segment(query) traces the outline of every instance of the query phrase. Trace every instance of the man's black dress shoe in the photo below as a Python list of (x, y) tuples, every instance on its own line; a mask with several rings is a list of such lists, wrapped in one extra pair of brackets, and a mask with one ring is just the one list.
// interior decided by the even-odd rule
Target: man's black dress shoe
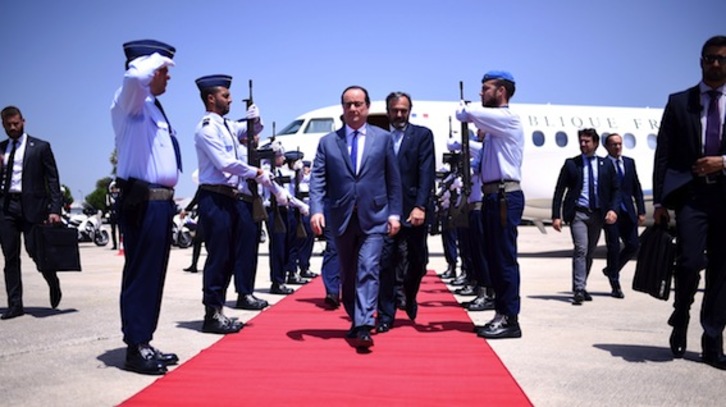
[(521, 329), (515, 316), (508, 317), (503, 315), (497, 315), (495, 318), (477, 331), (477, 336), (489, 339), (520, 338), (522, 335)]
[(329, 293), (325, 296), (324, 302), (328, 305), (333, 308), (338, 308), (340, 305), (340, 301), (338, 295)]
[(236, 304), (236, 308), (240, 309), (251, 310), (261, 310), (268, 306), (268, 302), (257, 298), (250, 294), (242, 295), (241, 293), (238, 297)]
[(460, 288), (454, 290), (454, 293), (458, 295), (465, 296), (476, 296), (478, 292), (477, 288), (472, 285), (468, 284)]
[(313, 278), (317, 277), (317, 274), (314, 273), (309, 270), (304, 270), (300, 272), (300, 277), (305, 278)]
[(220, 309), (216, 309), (212, 307), (206, 307), (206, 312), (202, 328), (202, 332), (206, 333), (223, 334), (238, 333), (245, 325), (240, 321), (231, 319), (225, 316)]
[(468, 304), (467, 309), (470, 311), (480, 311), (495, 310), (495, 303), (493, 299), (486, 296), (478, 296), (472, 301)]
[(62, 295), (59, 279), (54, 271), (49, 273), (44, 273), (44, 277), (48, 283), (49, 287), (49, 291), (50, 303), (52, 309), (56, 309), (61, 301)]
[(367, 327), (357, 327), (352, 329), (346, 334), (346, 338), (350, 341), (352, 345), (359, 349), (367, 349), (373, 346), (373, 340), (371, 336)]
[(447, 270), (440, 275), (440, 278), (445, 279), (449, 279), (456, 278), (456, 265), (449, 264)]
[(463, 286), (467, 284), (468, 282), (468, 280), (466, 276), (465, 275), (461, 275), (451, 282), (449, 283), (453, 286)]
[(155, 353), (154, 356), (158, 362), (162, 362), (166, 366), (176, 365), (178, 363), (179, 359), (177, 355), (173, 353), (162, 353), (159, 349), (149, 346)]
[(288, 295), (295, 291), (291, 288), (287, 287), (283, 284), (272, 284), (270, 291), (271, 294)]
[(674, 327), (670, 336), (669, 341), (670, 347), (674, 358), (682, 358), (685, 353), (687, 345), (687, 327), (676, 326)]
[(296, 274), (290, 274), (286, 280), (286, 284), (296, 285), (300, 285), (307, 284), (308, 280), (302, 278)]
[(183, 271), (193, 273), (197, 273), (198, 271), (197, 267), (191, 266), (190, 267), (184, 268)]
[(615, 298), (623, 299), (624, 298), (624, 294), (621, 288), (619, 281), (615, 280), (610, 280), (611, 289), (611, 296)]
[(712, 367), (722, 370), (726, 370), (726, 356), (722, 353), (715, 353), (717, 354), (709, 353), (702, 353), (702, 361)]
[(588, 291), (584, 290), (582, 290), (582, 294), (583, 294), (584, 301), (592, 301), (593, 299), (591, 295), (590, 295)]
[(416, 317), (417, 317), (418, 305), (416, 301), (417, 300), (409, 300), (406, 305), (406, 313), (409, 318), (411, 321), (415, 321)]
[(157, 359), (155, 350), (147, 344), (143, 344), (136, 346), (129, 346), (127, 349), (124, 369), (130, 371), (142, 374), (153, 375), (164, 375), (167, 371), (166, 365)]
[(376, 328), (376, 332), (379, 333), (384, 333), (390, 331), (391, 327), (391, 324), (388, 322), (379, 322)]
[(24, 315), (24, 309), (21, 307), (9, 307), (0, 317), (0, 319), (5, 320), (6, 320), (18, 317)]
[(584, 296), (583, 291), (576, 291), (574, 294), (572, 302), (572, 305), (582, 305), (583, 301), (585, 301), (585, 297)]

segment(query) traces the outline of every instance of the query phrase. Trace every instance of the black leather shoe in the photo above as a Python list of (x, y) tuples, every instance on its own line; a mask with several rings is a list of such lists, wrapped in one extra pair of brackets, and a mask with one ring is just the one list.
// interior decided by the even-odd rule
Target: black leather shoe
[(308, 278), (311, 279), (317, 277), (317, 274), (314, 273), (309, 270), (304, 270), (300, 272), (300, 277), (304, 278)]
[(176, 365), (178, 363), (179, 359), (177, 355), (173, 353), (162, 353), (159, 349), (149, 346), (155, 352), (154, 356), (156, 360), (162, 363), (166, 366)]
[(453, 286), (463, 286), (467, 284), (468, 282), (468, 280), (466, 276), (465, 275), (461, 275), (451, 282), (449, 283)]
[(240, 321), (234, 320), (234, 321), (225, 316), (220, 309), (216, 309), (211, 307), (207, 307), (203, 325), (201, 331), (205, 333), (224, 334), (238, 333), (245, 325)]
[(143, 344), (136, 346), (129, 346), (127, 349), (124, 369), (130, 371), (142, 374), (153, 375), (164, 375), (167, 371), (166, 365), (157, 359), (155, 350), (147, 344)]
[(584, 291), (576, 291), (574, 294), (572, 302), (572, 305), (578, 305), (576, 306), (582, 305), (582, 304), (585, 300), (585, 298), (583, 292)]
[(261, 310), (268, 306), (268, 303), (265, 301), (257, 298), (250, 294), (245, 295), (239, 295), (236, 304), (236, 308), (240, 309), (251, 310)]
[(509, 317), (501, 315), (497, 315), (493, 320), (477, 331), (477, 336), (490, 339), (520, 338), (522, 335), (521, 329), (519, 325), (516, 317)]
[(469, 311), (480, 311), (495, 310), (495, 303), (493, 299), (485, 296), (479, 296), (469, 303), (467, 307)]
[(308, 280), (302, 278), (296, 274), (290, 274), (286, 280), (286, 284), (295, 285), (303, 285), (308, 283)]
[(357, 329), (356, 338), (354, 342), (356, 348), (363, 349), (367, 349), (373, 346), (373, 340), (368, 330), (369, 329), (361, 329)]
[(458, 295), (465, 296), (476, 296), (478, 291), (477, 290), (475, 286), (468, 284), (460, 288), (454, 290), (454, 293)]
[(584, 301), (592, 301), (593, 299), (591, 295), (585, 290), (582, 291)]
[(406, 305), (406, 313), (409, 318), (411, 321), (415, 321), (416, 317), (417, 317), (418, 305), (416, 301), (417, 300), (409, 300)]
[(376, 328), (376, 332), (379, 333), (384, 333), (390, 331), (391, 327), (391, 324), (388, 322), (379, 322)]
[(621, 288), (619, 281), (615, 280), (610, 280), (611, 290), (611, 296), (615, 298), (622, 299), (624, 298), (624, 294)]
[(325, 296), (324, 302), (328, 305), (333, 308), (338, 308), (340, 305), (340, 301), (338, 295), (329, 293)]
[(722, 353), (720, 354), (710, 354), (712, 355), (704, 354), (702, 356), (702, 361), (712, 367), (722, 370), (726, 370), (726, 356)]
[(44, 276), (48, 282), (49, 287), (49, 291), (50, 303), (52, 309), (56, 309), (61, 301), (62, 295), (60, 284), (59, 280), (55, 272), (53, 272), (46, 276)]
[(183, 271), (193, 273), (197, 273), (198, 271), (197, 267), (191, 266), (190, 267), (184, 268)]
[(456, 278), (456, 265), (454, 264), (449, 264), (447, 270), (440, 275), (440, 278), (445, 279), (452, 279)]
[(687, 326), (674, 326), (672, 332), (669, 339), (670, 347), (674, 358), (682, 358), (685, 354), (687, 343)]
[(0, 319), (5, 320), (6, 320), (18, 317), (24, 315), (24, 309), (21, 307), (9, 307), (0, 317)]
[(293, 289), (288, 287), (283, 284), (277, 285), (279, 284), (272, 284), (270, 291), (271, 294), (287, 295), (293, 293), (294, 291)]

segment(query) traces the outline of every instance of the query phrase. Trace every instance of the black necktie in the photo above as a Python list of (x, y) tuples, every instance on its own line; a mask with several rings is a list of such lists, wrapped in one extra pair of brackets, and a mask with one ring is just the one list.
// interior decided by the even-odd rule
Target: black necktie
[(350, 155), (352, 166), (354, 174), (358, 173), (357, 172), (357, 137), (359, 133), (356, 129), (352, 134), (352, 142), (351, 146)]
[(720, 145), (720, 139), (719, 135), (720, 131), (720, 124), (719, 101), (721, 94), (719, 91), (711, 90), (707, 92), (710, 97), (710, 101), (707, 114), (705, 140), (705, 145), (704, 152), (706, 156), (712, 156), (719, 155)]
[(169, 128), (169, 134), (174, 147), (175, 155), (177, 166), (179, 171), (182, 172), (182, 165), (180, 148), (178, 142), (176, 138), (173, 134), (172, 128), (163, 108), (159, 100), (155, 99), (154, 103), (162, 114)]
[(12, 148), (4, 167), (5, 172), (4, 176), (3, 193), (3, 210), (7, 212), (9, 204), (9, 191), (11, 183), (13, 171), (14, 162), (14, 158), (18, 141), (16, 140), (12, 140)]
[(594, 174), (592, 166), (592, 162), (594, 161), (595, 157), (587, 157), (588, 173), (588, 178), (589, 182), (588, 189), (588, 194), (589, 208), (594, 211), (597, 208), (596, 201), (595, 187)]

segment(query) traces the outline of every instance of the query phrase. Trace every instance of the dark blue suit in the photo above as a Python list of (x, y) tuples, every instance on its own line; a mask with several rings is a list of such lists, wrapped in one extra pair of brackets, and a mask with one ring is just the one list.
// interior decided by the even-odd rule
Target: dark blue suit
[(341, 270), (343, 304), (355, 327), (373, 327), (379, 288), (379, 268), (384, 236), (388, 233), (388, 216), (402, 216), (401, 185), (399, 171), (390, 136), (385, 130), (369, 125), (365, 125), (365, 141), (358, 173), (355, 173), (348, 151), (345, 128), (321, 137), (313, 165), (310, 189), (311, 214), (323, 214), (324, 202), (330, 206), (326, 210), (326, 227), (329, 227), (335, 239)]
[[(617, 206), (616, 211), (618, 218), (616, 223), (604, 225), (607, 247), (607, 262), (606, 275), (613, 281), (619, 281), (619, 273), (624, 266), (635, 254), (639, 248), (638, 231), (638, 215), (645, 215), (645, 209), (643, 193), (633, 158), (621, 156), (624, 169), (622, 175), (617, 171), (620, 184), (620, 201)], [(621, 251), (620, 245), (620, 239), (625, 243)], [(613, 163), (617, 170), (617, 163)]]
[(402, 228), (396, 236), (385, 239), (385, 245), (381, 267), (381, 281), (379, 305), (379, 319), (391, 324), (395, 316), (396, 307), (395, 300), (396, 272), (399, 266), (402, 270), (403, 289), (407, 304), (413, 305), (428, 263), (428, 251), (426, 242), (427, 230), (426, 223), (415, 227), (405, 221), (415, 207), (422, 208), (431, 217), (431, 211), (427, 211), (435, 178), (435, 162), (433, 136), (432, 131), (425, 127), (408, 124), (403, 135), (397, 155), (397, 160), (401, 177), (403, 210)]
[[(678, 247), (676, 260), (674, 310), (668, 323), (676, 328), (688, 326), (690, 308), (699, 285), (700, 270), (706, 268), (706, 280), (700, 319), (704, 332), (702, 340), (704, 354), (722, 353), (723, 330), (726, 324), (726, 236), (726, 180), (722, 171), (711, 175), (709, 182), (703, 177), (692, 175), (692, 165), (703, 156), (701, 115), (706, 111), (701, 102), (701, 92), (698, 85), (684, 91), (670, 95), (661, 123), (655, 157), (654, 174), (654, 203), (675, 210)], [(726, 155), (726, 122), (721, 132), (721, 145), (719, 155)]]

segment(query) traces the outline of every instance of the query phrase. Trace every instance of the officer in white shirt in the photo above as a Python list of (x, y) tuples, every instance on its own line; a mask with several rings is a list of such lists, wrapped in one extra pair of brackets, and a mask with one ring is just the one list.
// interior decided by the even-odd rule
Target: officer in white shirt
[(158, 321), (171, 241), (172, 219), (176, 209), (172, 198), (181, 168), (181, 158), (175, 134), (157, 98), (164, 93), (169, 79), (168, 68), (174, 66), (175, 47), (155, 40), (139, 40), (123, 44), (126, 57), (126, 70), (121, 88), (116, 91), (111, 107), (111, 113), (118, 159), (117, 178), (120, 194), (118, 202), (120, 230), (124, 237), (125, 255), (120, 303), (122, 323), (123, 339), (127, 346), (125, 369), (143, 374), (160, 375), (167, 373), (167, 366), (179, 362), (176, 354), (165, 354), (150, 346)]
[(524, 133), (520, 118), (509, 109), (509, 101), (515, 91), (515, 82), (512, 75), (505, 71), (489, 71), (483, 76), (481, 92), (481, 105), (467, 104), (462, 101), (456, 113), (457, 120), (476, 124), (477, 129), (485, 132), (484, 146), (479, 157), (483, 196), (484, 226), (486, 258), (495, 294), (496, 317), (477, 331), (477, 335), (488, 339), (521, 337), (521, 330), (517, 320), (520, 309), (520, 274), (517, 259), (517, 227), (520, 223), (524, 207), (524, 196), (520, 186), (524, 141)]

